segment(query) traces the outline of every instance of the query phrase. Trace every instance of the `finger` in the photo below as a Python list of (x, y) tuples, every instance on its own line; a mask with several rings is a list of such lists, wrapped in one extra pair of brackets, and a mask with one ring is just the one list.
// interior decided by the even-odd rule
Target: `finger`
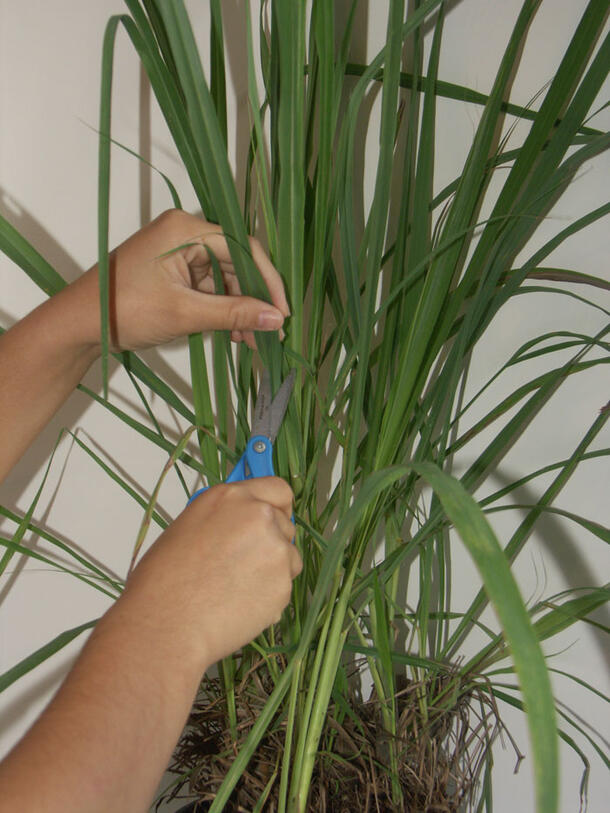
[(254, 238), (249, 238), (251, 252), (254, 260), (265, 282), (271, 296), (272, 303), (282, 312), (285, 317), (290, 316), (290, 309), (286, 298), (283, 281), (279, 273), (275, 268), (264, 250), (258, 240)]
[[(203, 258), (208, 265), (210, 261), (210, 255), (207, 249), (208, 247), (218, 261), (220, 265), (227, 264), (232, 267), (233, 265), (227, 241), (219, 226), (218, 230), (206, 231), (193, 237), (192, 243), (201, 246), (204, 253), (197, 255)], [(185, 248), (185, 252), (196, 247), (193, 245)]]
[(300, 574), (303, 568), (303, 563), (302, 558), (299, 552), (294, 544), (291, 544), (289, 551), (289, 564), (291, 576), (293, 580)]
[[(290, 316), (290, 310), (285, 293), (284, 285), (281, 276), (256, 238), (250, 237), (249, 242), (251, 253), (270, 295), (272, 304), (279, 309), (285, 317)], [(237, 290), (228, 290), (232, 294), (240, 291), (237, 276), (232, 272), (233, 266), (227, 241), (222, 234), (215, 233), (205, 237), (203, 241), (203, 247), (209, 246), (218, 260), (225, 275), (225, 284), (231, 279)]]
[(199, 292), (191, 289), (181, 288), (179, 294), (184, 302), (181, 311), (185, 324), (181, 325), (187, 332), (196, 332), (202, 330), (274, 331), (280, 329), (284, 320), (283, 314), (275, 307), (252, 297), (219, 295)]
[(292, 521), (286, 514), (283, 509), (272, 507), (274, 514), (274, 520), (281, 534), (286, 541), (291, 543), (295, 536), (295, 527)]
[(216, 291), (216, 293), (234, 296), (240, 296), (242, 292), (237, 278), (234, 273), (225, 273), (223, 276), (224, 291)]
[(243, 340), (243, 336), (242, 332), (237, 330), (233, 330), (232, 332), (231, 330), (231, 340), (237, 343), (241, 342)]
[(253, 350), (257, 350), (257, 346), (255, 336), (252, 331), (248, 331), (243, 333), (244, 340), (248, 347)]
[[(256, 238), (250, 237), (249, 242), (251, 253), (270, 294), (272, 303), (285, 317), (290, 315), (290, 308), (285, 293), (284, 285), (281, 276)], [(209, 254), (206, 250), (208, 246), (221, 265), (233, 265), (227, 240), (221, 232), (215, 230), (207, 233), (197, 238), (197, 242), (201, 244), (209, 262)], [(192, 258), (197, 264), (198, 269), (203, 259), (201, 252), (194, 246), (190, 246), (184, 249), (187, 257)]]
[[(242, 337), (248, 346), (253, 350), (257, 350), (257, 347), (255, 335), (253, 332), (244, 332)], [(279, 337), (280, 341), (284, 341), (286, 335), (283, 329), (279, 329)]]
[(257, 477), (234, 484), (244, 488), (252, 498), (265, 502), (282, 511), (290, 519), (293, 512), (293, 503), (294, 495), (291, 488), (286, 481), (278, 477), (272, 476), (268, 477)]

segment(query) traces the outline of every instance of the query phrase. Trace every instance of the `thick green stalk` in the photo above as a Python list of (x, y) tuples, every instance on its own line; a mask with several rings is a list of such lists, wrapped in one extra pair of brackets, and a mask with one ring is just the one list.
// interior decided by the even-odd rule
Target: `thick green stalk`
[(342, 629), (343, 623), (348, 605), (348, 598), (343, 590), (334, 612), (327, 647), (324, 654), (324, 660), (305, 741), (302, 760), (294, 765), (299, 768), (296, 774), (298, 781), (290, 796), (289, 813), (304, 813), (307, 808), (307, 800), (314, 766), (318, 751), (318, 746), (338, 665), (340, 660), (348, 629)]
[(293, 676), (291, 690), (288, 703), (287, 715), (280, 781), (277, 813), (285, 813), (286, 809), (287, 798), (292, 761), (292, 750), (295, 728), (297, 721), (299, 692), (302, 684), (303, 674), (302, 663), (300, 663)]
[(391, 654), (393, 645), (390, 638), (392, 627), (386, 599), (379, 578), (374, 582), (374, 599), (370, 605), (371, 617), (371, 631), (373, 643), (376, 647), (379, 654), (377, 664), (371, 672), (377, 690), (383, 726), (388, 736), (389, 765), (392, 793), (392, 803), (398, 809), (403, 810), (403, 796), (399, 778), (399, 764), (397, 732), (396, 682)]
[(333, 616), (332, 610), (340, 585), (340, 578), (337, 574), (332, 588), (323, 626), (317, 638), (315, 656), (311, 668), (307, 671), (308, 681), (307, 693), (304, 705), (301, 710), (299, 723), (299, 736), (297, 741), (293, 763), (293, 776), (291, 784), (290, 799), (294, 800), (295, 790), (302, 775), (302, 770), (308, 749), (309, 741), (308, 737), (312, 715), (319, 689), (319, 684), (323, 661), (326, 654), (326, 646)]

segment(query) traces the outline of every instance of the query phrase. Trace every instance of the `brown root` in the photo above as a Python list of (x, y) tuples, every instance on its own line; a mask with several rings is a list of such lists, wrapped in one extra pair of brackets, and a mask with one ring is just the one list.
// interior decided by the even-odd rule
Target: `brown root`
[[(480, 777), (492, 740), (504, 729), (483, 682), (462, 687), (454, 676), (447, 674), (425, 682), (400, 680), (395, 698), (397, 729), (394, 737), (383, 726), (381, 704), (374, 692), (365, 703), (354, 694), (346, 699), (350, 708), (330, 702), (310, 789), (308, 810), (317, 813), (338, 813), (407, 811), (413, 813), (455, 813), (473, 808)], [(214, 798), (230, 766), (268, 699), (274, 685), (263, 661), (235, 689), (237, 729), (231, 730), (226, 702), (219, 679), (205, 678), (183, 735), (177, 747), (170, 770), (181, 777), (165, 799), (186, 795), (199, 800), (203, 811)], [(276, 812), (285, 739), (285, 722), (279, 718), (264, 736), (234, 790), (225, 811), (251, 813), (263, 795), (267, 794), (262, 810)], [(398, 769), (397, 776), (391, 774), (392, 753)]]

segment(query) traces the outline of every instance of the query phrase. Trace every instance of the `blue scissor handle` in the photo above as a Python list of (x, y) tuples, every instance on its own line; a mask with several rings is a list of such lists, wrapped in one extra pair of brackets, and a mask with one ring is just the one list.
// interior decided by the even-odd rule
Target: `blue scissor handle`
[[(263, 435), (257, 435), (250, 438), (244, 452), (225, 482), (228, 483), (260, 477), (275, 476), (272, 459), (273, 446), (269, 438)], [(188, 501), (187, 506), (200, 495), (209, 489), (204, 487), (195, 492)], [(294, 514), (291, 519), (294, 525)]]
[[(244, 452), (225, 482), (229, 483), (260, 477), (275, 476), (272, 459), (272, 453), (273, 449), (271, 441), (264, 434), (251, 437)], [(204, 486), (192, 495), (187, 504), (189, 504), (209, 488)]]

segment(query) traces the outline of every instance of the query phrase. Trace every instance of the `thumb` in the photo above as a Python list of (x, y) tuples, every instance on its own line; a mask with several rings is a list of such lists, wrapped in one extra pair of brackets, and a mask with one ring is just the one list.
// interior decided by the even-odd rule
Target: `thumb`
[(246, 296), (232, 296), (203, 293), (191, 290), (186, 292), (189, 296), (190, 301), (187, 318), (188, 323), (185, 327), (187, 332), (193, 332), (211, 330), (263, 331), (276, 331), (280, 329), (284, 320), (284, 316), (279, 309), (261, 300)]

